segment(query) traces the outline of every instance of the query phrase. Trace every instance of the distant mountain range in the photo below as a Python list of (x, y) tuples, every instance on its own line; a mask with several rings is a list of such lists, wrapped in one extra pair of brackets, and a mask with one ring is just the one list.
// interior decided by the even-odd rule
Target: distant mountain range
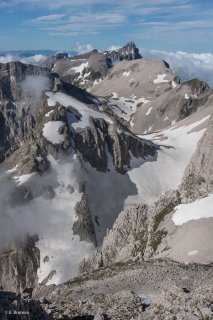
[[(50, 50), (17, 50), (15, 51), (0, 51), (0, 56), (5, 56), (9, 55), (18, 57), (23, 58), (27, 58), (36, 55), (42, 55), (50, 57), (50, 56), (54, 56), (58, 51)], [(69, 51), (68, 54), (72, 56), (72, 55), (76, 55), (78, 53), (75, 51)]]

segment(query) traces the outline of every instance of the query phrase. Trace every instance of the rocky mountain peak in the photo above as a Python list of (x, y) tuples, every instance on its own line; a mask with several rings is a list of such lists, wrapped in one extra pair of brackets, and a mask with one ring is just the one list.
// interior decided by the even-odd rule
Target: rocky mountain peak
[(57, 60), (67, 59), (69, 57), (67, 53), (63, 52), (58, 52), (58, 54), (57, 52), (55, 56)]
[(136, 46), (134, 42), (130, 41), (129, 42), (119, 49), (118, 50), (108, 51), (106, 53), (108, 59), (111, 59), (112, 64), (117, 61), (142, 59), (142, 57), (139, 52), (139, 50)]

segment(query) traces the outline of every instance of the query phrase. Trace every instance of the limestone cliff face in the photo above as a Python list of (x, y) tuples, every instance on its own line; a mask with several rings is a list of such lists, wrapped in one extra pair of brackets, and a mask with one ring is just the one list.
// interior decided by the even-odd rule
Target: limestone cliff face
[(182, 189), (184, 194), (187, 199), (192, 201), (197, 198), (202, 197), (208, 194), (213, 192), (213, 119), (212, 115), (208, 122), (207, 128), (203, 136), (199, 142), (197, 149), (190, 162), (186, 170), (182, 185)]
[(116, 123), (110, 125), (101, 119), (91, 119), (91, 125), (81, 130), (77, 130), (73, 137), (76, 148), (82, 155), (84, 161), (88, 161), (93, 167), (97, 168), (97, 170), (105, 172), (108, 167), (108, 154), (112, 155), (113, 163), (117, 171), (124, 174), (130, 167), (131, 156), (144, 159), (149, 156), (156, 157), (158, 147), (149, 142), (139, 138), (131, 133), (120, 124)]
[(26, 65), (18, 61), (15, 61), (4, 64), (0, 64), (0, 100), (3, 101), (11, 101), (16, 102), (22, 99), (23, 99), (23, 91), (22, 84), (23, 80), (25, 80), (27, 76), (44, 76), (51, 77), (49, 69), (43, 68), (33, 65)]
[[(22, 185), (15, 185), (11, 193), (11, 204), (15, 206), (18, 205), (27, 205), (34, 199), (41, 196), (45, 199), (52, 200), (55, 196), (55, 189), (63, 183), (57, 180), (57, 174), (54, 174), (54, 167), (51, 182), (42, 179), (43, 174), (51, 172), (51, 157), (58, 159), (67, 155), (74, 154), (79, 160), (79, 171), (89, 168), (100, 173), (106, 172), (112, 170), (117, 175), (122, 177), (131, 168), (131, 159), (136, 158), (140, 158), (142, 162), (147, 161), (147, 157), (157, 158), (158, 147), (154, 144), (150, 142), (139, 138), (118, 122), (113, 119), (107, 122), (107, 115), (104, 116), (95, 103), (83, 105), (88, 113), (96, 111), (100, 112), (100, 118), (94, 118), (90, 115), (88, 126), (77, 128), (71, 125), (70, 119), (79, 120), (83, 116), (78, 109), (71, 106), (66, 107), (57, 102), (53, 107), (48, 104), (48, 96), (44, 93), (40, 100), (40, 107), (35, 117), (35, 122), (28, 135), (22, 141), (20, 147), (9, 156), (4, 163), (10, 168), (14, 168), (14, 163), (18, 164), (18, 167), (14, 174), (15, 176), (25, 175), (31, 173), (36, 173), (36, 178), (30, 182)], [(21, 247), (9, 253), (5, 252), (2, 256), (2, 268), (1, 272), (4, 286), (8, 282), (8, 289), (14, 289), (21, 290), (27, 286), (32, 287), (36, 285), (37, 277), (36, 273), (39, 263), (39, 253), (35, 247), (29, 248)], [(82, 187), (79, 193), (82, 193), (82, 198), (77, 203), (74, 208), (77, 218), (73, 225), (69, 225), (73, 230), (74, 235), (79, 235), (80, 240), (94, 243), (96, 245), (98, 242), (96, 238), (97, 234), (94, 224), (98, 224), (97, 212), (92, 211), (91, 206), (92, 197), (87, 192), (88, 181), (86, 179), (86, 188)], [(62, 123), (56, 134), (64, 135), (61, 143), (55, 143), (51, 141), (51, 137), (45, 136), (43, 131), (45, 124), (49, 122), (53, 123), (57, 121)], [(27, 270), (20, 269), (17, 270), (25, 258)], [(70, 85), (67, 89), (74, 90), (77, 99), (79, 91), (74, 89)], [(90, 95), (85, 94), (81, 100), (90, 99)], [(64, 84), (58, 80), (57, 89)], [(62, 94), (67, 91), (62, 87)], [(31, 274), (28, 274), (28, 268), (31, 269)], [(115, 215), (120, 211), (112, 213)], [(13, 284), (12, 278), (15, 279)]]
[[(101, 252), (96, 252), (87, 259), (84, 259), (79, 266), (79, 274), (97, 269), (101, 266), (108, 266), (118, 262), (123, 262), (139, 260), (140, 261), (148, 260), (157, 257), (160, 251), (164, 258), (173, 245), (171, 240), (177, 229), (171, 220), (177, 206), (183, 204), (194, 202), (197, 199), (203, 198), (212, 193), (213, 169), (213, 120), (211, 116), (209, 120), (206, 131), (197, 146), (196, 151), (192, 157), (187, 167), (181, 184), (178, 190), (170, 191), (165, 194), (156, 202), (151, 205), (147, 205), (131, 206), (120, 213), (114, 224), (112, 229), (108, 232), (104, 240), (103, 247)], [(181, 238), (185, 238), (185, 234), (182, 234)], [(194, 235), (194, 242), (197, 236)], [(190, 231), (190, 225), (187, 230)]]
[(39, 108), (39, 103), (40, 95), (43, 89), (47, 89), (52, 87), (54, 82), (54, 77), (51, 75), (50, 70), (36, 66), (30, 65), (26, 65), (20, 62), (16, 61), (4, 64), (0, 64), (0, 129), (1, 133), (0, 148), (0, 161), (2, 161), (12, 152), (19, 147), (21, 142), (27, 137), (35, 125), (35, 116)]
[(108, 59), (110, 59), (112, 64), (118, 62), (118, 61), (129, 60), (134, 60), (141, 59), (142, 57), (139, 52), (139, 50), (136, 46), (134, 42), (130, 41), (121, 48), (117, 50), (109, 51), (106, 52), (106, 55)]
[(161, 227), (161, 223), (167, 215), (169, 215), (181, 201), (180, 193), (175, 191), (173, 192), (169, 192), (152, 205), (140, 205), (130, 206), (120, 213), (113, 226), (106, 236), (103, 243), (103, 247), (101, 252), (96, 252), (89, 257), (81, 262), (79, 266), (79, 274), (86, 272), (90, 272), (95, 269), (99, 269), (102, 266), (109, 266), (116, 263), (131, 261), (144, 261), (148, 260), (154, 256), (157, 249), (163, 239), (167, 233), (166, 229)]
[(138, 108), (138, 109), (133, 117), (134, 126), (133, 126), (132, 130), (137, 133), (144, 132), (146, 133), (165, 128), (173, 124), (178, 122), (194, 113), (200, 108), (204, 109), (208, 107), (209, 103), (212, 93), (212, 89), (210, 89), (206, 83), (197, 79), (193, 79), (182, 84), (175, 84), (173, 89), (172, 89), (146, 104), (143, 108)]
[(10, 245), (7, 250), (6, 250), (0, 254), (0, 287), (7, 290), (18, 292), (22, 291), (26, 288), (32, 288), (36, 286), (38, 281), (37, 276), (37, 271), (39, 267), (40, 261), (39, 249), (35, 245), (36, 237), (27, 237), (25, 240), (17, 241)]
[(94, 243), (95, 246), (96, 244), (96, 238), (95, 231), (92, 219), (88, 202), (88, 198), (85, 192), (84, 192), (82, 196), (82, 198), (80, 202), (76, 203), (75, 207), (76, 215), (78, 220), (74, 222), (72, 229), (73, 229), (73, 234), (75, 235), (79, 235), (81, 241), (85, 241)]

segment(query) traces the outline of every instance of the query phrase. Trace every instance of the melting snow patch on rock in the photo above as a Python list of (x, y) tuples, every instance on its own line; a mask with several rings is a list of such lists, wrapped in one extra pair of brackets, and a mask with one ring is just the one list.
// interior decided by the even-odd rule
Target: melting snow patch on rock
[(83, 70), (88, 67), (88, 62), (84, 63), (80, 64), (82, 65), (75, 67), (70, 68), (76, 72), (74, 73), (80, 73), (81, 76), (83, 71)]
[(193, 256), (197, 254), (198, 252), (198, 250), (192, 250), (194, 251), (190, 251), (186, 254), (189, 256)]
[(51, 114), (52, 112), (53, 114), (54, 110), (49, 111), (46, 115), (45, 113), (45, 117), (49, 117)]
[(130, 73), (130, 71), (125, 71), (124, 73), (123, 71), (123, 76), (128, 77), (129, 77)]
[(172, 81), (172, 85), (173, 89), (177, 87), (177, 83), (176, 85), (175, 81)]
[(147, 116), (150, 114), (153, 107), (150, 107), (146, 113), (146, 117)]
[(63, 122), (61, 121), (50, 121), (46, 123), (45, 124), (43, 130), (43, 136), (49, 141), (54, 144), (58, 144), (64, 141), (64, 134), (60, 134), (59, 132), (59, 128), (63, 125)]
[(161, 74), (159, 75), (158, 75), (156, 79), (153, 81), (155, 84), (160, 83), (166, 83), (170, 81), (165, 79), (166, 75), (167, 74)]

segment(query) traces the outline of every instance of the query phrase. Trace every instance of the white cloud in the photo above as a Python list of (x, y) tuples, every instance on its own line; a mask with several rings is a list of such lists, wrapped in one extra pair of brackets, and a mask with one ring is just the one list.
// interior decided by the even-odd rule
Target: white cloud
[(77, 42), (75, 47), (72, 49), (77, 52), (79, 53), (77, 54), (82, 54), (92, 51), (94, 48), (92, 44), (88, 43), (84, 44)]
[[(45, 2), (42, 0), (0, 0), (0, 5), (1, 7), (5, 7), (19, 5), (24, 4), (28, 6), (29, 7), (34, 7), (39, 6), (46, 7), (54, 9), (54, 8), (82, 6), (83, 5), (87, 5), (91, 6), (92, 5), (115, 4), (115, 0), (71, 0), (73, 1), (67, 0), (59, 0), (61, 1), (53, 0), (46, 0)], [(167, 7), (173, 5), (191, 5), (189, 4), (193, 2), (189, 0), (142, 0), (144, 1), (138, 0), (131, 0), (131, 2), (128, 0), (116, 0), (116, 4), (120, 5), (124, 5), (127, 9), (131, 8), (136, 9), (143, 7), (154, 7), (165, 6)]]
[(111, 51), (116, 51), (122, 46), (112, 45), (106, 50)]
[(18, 59), (14, 59), (16, 58), (11, 55), (7, 55), (5, 56), (0, 56), (0, 63), (7, 63), (13, 61)]
[(37, 54), (29, 57), (23, 58), (17, 56), (9, 55), (4, 56), (0, 56), (0, 63), (7, 63), (13, 61), (21, 61), (22, 63), (29, 64), (37, 64), (42, 61), (46, 59), (48, 57), (46, 56), (41, 54)]
[(24, 58), (23, 57), (20, 61), (24, 63), (33, 64), (37, 64), (42, 61), (46, 59), (47, 57), (47, 56), (40, 54), (36, 54), (38, 55), (34, 55), (30, 57)]
[(35, 23), (48, 22), (55, 21), (64, 17), (66, 15), (62, 14), (55, 14), (53, 15), (41, 16), (34, 19), (30, 20), (30, 22)]
[(206, 82), (213, 88), (213, 54), (209, 53), (189, 53), (180, 51), (176, 52), (170, 52), (155, 50), (150, 50), (141, 49), (141, 52), (144, 58), (153, 59), (162, 59), (168, 62), (174, 74), (179, 76), (183, 82), (193, 78), (197, 78)]
[(111, 28), (122, 25), (126, 22), (127, 18), (125, 14), (118, 13), (109, 11), (103, 12), (85, 12), (75, 13), (64, 15), (59, 14), (46, 16), (42, 16), (26, 21), (26, 24), (30, 25), (37, 28), (50, 32), (50, 35), (72, 35), (81, 33), (82, 34), (93, 34), (103, 30)]

